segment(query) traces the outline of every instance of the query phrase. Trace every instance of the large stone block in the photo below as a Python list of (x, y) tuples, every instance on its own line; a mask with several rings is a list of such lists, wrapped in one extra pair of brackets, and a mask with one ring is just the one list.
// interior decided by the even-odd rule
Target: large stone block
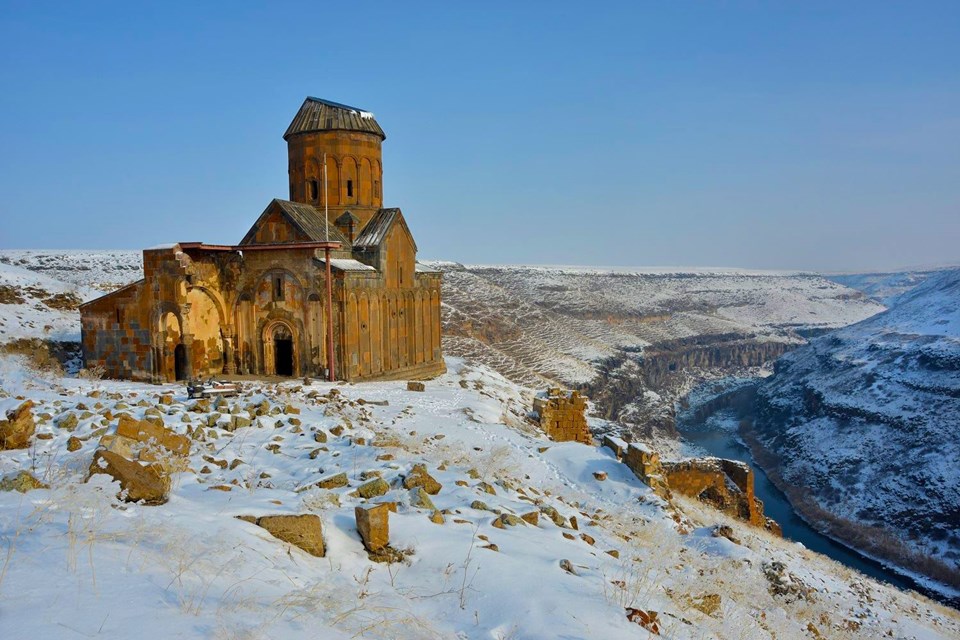
[(137, 462), (129, 460), (111, 451), (101, 450), (96, 452), (90, 467), (90, 476), (101, 473), (108, 474), (120, 483), (125, 501), (133, 502), (142, 502), (152, 505), (162, 504), (166, 502), (170, 488), (170, 479), (162, 465), (154, 464), (144, 466)]
[(0, 450), (5, 450), (26, 448), (35, 431), (35, 425), (31, 410), (33, 406), (32, 401), (27, 400), (7, 412), (4, 420), (0, 420)]
[(389, 543), (389, 519), (390, 507), (385, 503), (369, 507), (356, 506), (355, 511), (356, 527), (366, 549), (373, 553), (381, 552)]
[(265, 516), (258, 518), (255, 523), (266, 530), (273, 536), (295, 546), (316, 557), (325, 557), (325, 547), (321, 521), (318, 516), (309, 514), (301, 515), (287, 515)]
[(139, 421), (125, 414), (120, 414), (116, 435), (132, 439), (141, 443), (148, 444), (152, 443), (160, 446), (172, 453), (179, 456), (186, 456), (190, 454), (191, 442), (187, 436), (178, 434), (168, 428), (143, 420)]

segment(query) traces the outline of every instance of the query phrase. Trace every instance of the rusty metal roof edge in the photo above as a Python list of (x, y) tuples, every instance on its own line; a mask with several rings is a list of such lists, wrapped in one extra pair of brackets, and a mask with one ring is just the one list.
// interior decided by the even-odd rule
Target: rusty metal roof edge
[(106, 293), (93, 299), (78, 305), (78, 309), (80, 309), (126, 290), (132, 287), (146, 283), (146, 278), (140, 278), (140, 279), (122, 286), (112, 291)]
[(338, 241), (312, 241), (308, 242), (274, 243), (247, 244), (243, 245), (212, 245), (199, 242), (185, 243), (178, 243), (182, 250), (198, 250), (212, 252), (234, 252), (302, 249), (341, 249), (342, 243)]

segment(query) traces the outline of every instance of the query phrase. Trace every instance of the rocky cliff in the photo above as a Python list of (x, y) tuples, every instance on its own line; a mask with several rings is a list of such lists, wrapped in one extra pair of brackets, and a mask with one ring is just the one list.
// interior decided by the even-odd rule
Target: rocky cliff
[(957, 427), (960, 422), (960, 269), (935, 273), (914, 289), (891, 300), (891, 310), (815, 340), (778, 360), (774, 375), (758, 388), (757, 416), (751, 437), (760, 461), (771, 470), (797, 507), (847, 543), (952, 585), (960, 585), (960, 455)]

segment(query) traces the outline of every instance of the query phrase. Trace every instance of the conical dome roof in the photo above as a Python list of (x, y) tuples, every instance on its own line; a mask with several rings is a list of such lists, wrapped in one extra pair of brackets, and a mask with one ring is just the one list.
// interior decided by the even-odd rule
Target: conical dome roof
[(385, 134), (370, 112), (354, 107), (314, 97), (307, 97), (283, 136), (285, 140), (296, 134), (311, 132), (340, 130), (345, 131), (354, 131), (373, 134), (385, 139)]

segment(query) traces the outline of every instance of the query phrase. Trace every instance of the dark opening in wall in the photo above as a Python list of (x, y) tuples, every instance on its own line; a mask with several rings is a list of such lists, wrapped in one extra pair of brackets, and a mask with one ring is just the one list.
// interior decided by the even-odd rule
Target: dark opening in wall
[(351, 180), (347, 180), (347, 196), (349, 197), (353, 197), (353, 181)]
[(273, 299), (276, 301), (281, 301), (284, 299), (283, 278), (279, 276), (273, 278)]
[(308, 181), (309, 197), (311, 201), (317, 201), (319, 197), (319, 185), (317, 179), (312, 179)]

